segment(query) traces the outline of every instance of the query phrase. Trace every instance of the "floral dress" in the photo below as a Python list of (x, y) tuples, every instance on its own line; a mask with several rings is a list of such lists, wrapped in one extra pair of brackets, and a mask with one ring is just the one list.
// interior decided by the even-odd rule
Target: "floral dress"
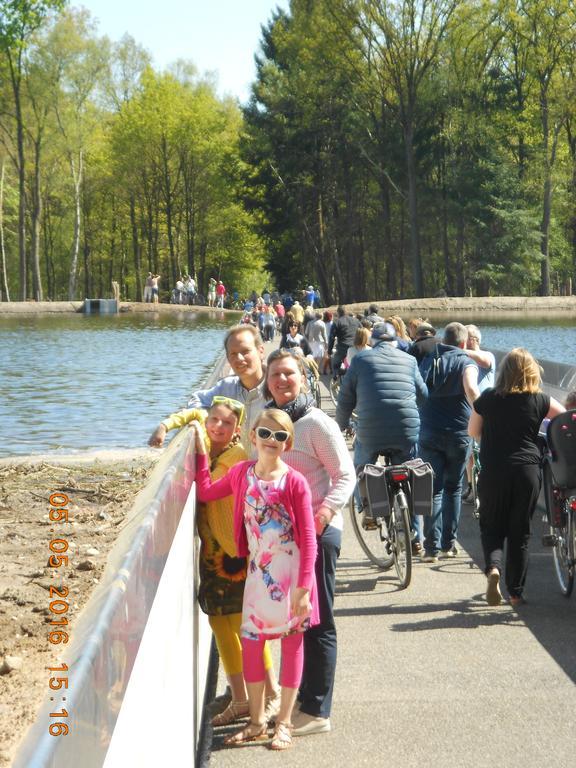
[(294, 530), (291, 518), (281, 501), (280, 491), (284, 488), (287, 474), (275, 481), (262, 481), (256, 475), (251, 465), (248, 470), (248, 489), (245, 500), (244, 517), (249, 550), (248, 569), (244, 592), (241, 632), (242, 636), (251, 639), (279, 637), (308, 629), (310, 617), (293, 617), (291, 611), (292, 591), (297, 587), (300, 561), (300, 551), (294, 539)]

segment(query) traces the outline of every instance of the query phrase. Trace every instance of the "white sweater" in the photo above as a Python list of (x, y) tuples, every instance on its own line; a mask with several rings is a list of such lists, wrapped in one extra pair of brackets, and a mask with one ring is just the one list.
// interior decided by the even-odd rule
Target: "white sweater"
[(312, 506), (315, 513), (323, 503), (337, 513), (330, 524), (342, 530), (343, 525), (343, 517), (340, 510), (348, 501), (355, 487), (355, 473), (354, 466), (343, 436), (335, 422), (320, 409), (314, 407), (294, 424), (295, 436), (294, 447), (281, 457), (287, 464), (304, 475), (310, 485), (312, 497)]

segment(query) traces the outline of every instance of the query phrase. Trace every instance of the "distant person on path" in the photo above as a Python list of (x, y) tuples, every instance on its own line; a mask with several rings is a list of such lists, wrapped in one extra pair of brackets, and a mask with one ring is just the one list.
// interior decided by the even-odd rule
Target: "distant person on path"
[(234, 536), (238, 554), (249, 558), (243, 598), (241, 632), (244, 677), (248, 694), (250, 721), (242, 730), (224, 739), (225, 745), (232, 746), (268, 740), (265, 710), (265, 669), (263, 653), (265, 640), (281, 638), (282, 655), (280, 676), (281, 701), (270, 749), (283, 750), (292, 746), (292, 712), (301, 680), (304, 661), (304, 631), (320, 622), (314, 565), (317, 549), (310, 488), (304, 476), (283, 461), (284, 453), (293, 447), (294, 429), (290, 417), (283, 411), (268, 409), (257, 417), (250, 434), (257, 453), (257, 461), (244, 461), (231, 468), (226, 476), (211, 483), (205, 442), (198, 434), (196, 480), (199, 499), (209, 502), (234, 494)]
[(531, 521), (541, 487), (541, 454), (538, 435), (543, 418), (551, 418), (566, 410), (561, 404), (541, 391), (541, 369), (530, 353), (523, 348), (515, 348), (504, 357), (499, 366), (495, 388), (485, 390), (474, 403), (469, 422), (469, 434), (480, 442), (480, 460), (482, 468), (479, 478), (480, 528), (487, 580), (486, 598), (489, 605), (497, 605), (501, 603), (500, 579), (503, 569), (503, 549), (506, 540), (506, 555), (505, 578), (511, 605), (516, 606), (522, 604), (528, 563), (528, 546), (531, 533)]
[(152, 301), (152, 296), (153, 276), (152, 272), (149, 272), (145, 281), (144, 292), (144, 302), (149, 303)]
[(327, 351), (328, 343), (326, 332), (326, 328), (320, 311), (316, 311), (313, 318), (306, 327), (304, 334), (309, 344), (313, 356), (319, 371), (324, 357)]
[(158, 425), (148, 441), (150, 446), (159, 447), (163, 445), (167, 432), (173, 429), (183, 427), (193, 419), (190, 413), (191, 409), (211, 407), (214, 396), (225, 396), (241, 401), (245, 409), (245, 417), (241, 426), (242, 443), (246, 446), (250, 446), (249, 432), (250, 424), (265, 405), (263, 360), (264, 352), (263, 341), (257, 329), (250, 325), (239, 325), (231, 328), (225, 336), (224, 345), (228, 361), (235, 375), (222, 378), (212, 388), (196, 391), (189, 400), (188, 408), (173, 414)]
[(301, 348), (305, 356), (312, 355), (312, 351), (308, 342), (304, 335), (301, 332), (300, 324), (293, 320), (289, 325), (288, 329), (288, 333), (285, 338), (283, 344), (283, 348), (290, 349), (297, 347)]
[(358, 352), (371, 348), (370, 339), (371, 341), (371, 329), (364, 327), (360, 327), (356, 332), (353, 346), (348, 349), (346, 357), (346, 362), (348, 367)]
[(296, 320), (299, 324), (303, 324), (304, 320), (304, 309), (298, 300), (295, 300), (290, 310), (292, 314)]
[(212, 276), (208, 283), (208, 307), (215, 307), (216, 295), (216, 288), (217, 282)]
[(152, 276), (151, 288), (152, 294), (152, 303), (157, 304), (159, 301), (159, 283), (161, 276), (157, 274)]
[(339, 305), (337, 309), (337, 318), (333, 323), (329, 340), (328, 349), (328, 353), (331, 358), (333, 376), (336, 376), (340, 368), (341, 363), (345, 358), (349, 347), (353, 346), (356, 331), (361, 325), (360, 321), (355, 317), (349, 315), (344, 306)]
[[(480, 349), (481, 339), (481, 333), (476, 325), (470, 324), (466, 326), (468, 333), (468, 339), (465, 351), (477, 364), (479, 369), (478, 376), (478, 389), (480, 394), (489, 388), (494, 387), (496, 364), (494, 354), (488, 351)], [(467, 477), (467, 487), (462, 496), (462, 500), (467, 502), (471, 500), (473, 495), (472, 485), (470, 481), (473, 465), (473, 456), (471, 455), (467, 463), (466, 473)]]
[(453, 558), (459, 553), (456, 545), (461, 507), (461, 490), (466, 464), (471, 448), (471, 440), (468, 434), (468, 424), (472, 404), (479, 394), (477, 386), (478, 368), (475, 362), (463, 351), (466, 345), (468, 332), (462, 323), (454, 322), (447, 325), (444, 331), (443, 342), (420, 362), (420, 371), (428, 389), (428, 398), (420, 409), (421, 424), (419, 449), (420, 457), (431, 464), (434, 471), (433, 504), (433, 514), (424, 518), (424, 562), (437, 562), (440, 555), (445, 558)]
[(193, 305), (195, 301), (196, 291), (196, 282), (191, 276), (187, 276), (184, 281), (184, 286), (186, 293), (186, 299), (188, 305)]
[(413, 341), (407, 352), (416, 358), (418, 364), (429, 354), (434, 352), (437, 345), (443, 342), (436, 335), (436, 329), (430, 324), (426, 322), (422, 322), (418, 327), (414, 334)]
[(223, 282), (219, 280), (216, 287), (217, 301), (217, 306), (222, 309), (224, 308), (224, 300), (227, 292)]

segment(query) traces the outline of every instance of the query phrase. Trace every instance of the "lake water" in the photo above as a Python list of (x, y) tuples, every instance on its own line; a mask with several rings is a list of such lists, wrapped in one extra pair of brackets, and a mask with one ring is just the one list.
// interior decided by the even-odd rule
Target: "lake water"
[(67, 452), (89, 448), (142, 447), (159, 421), (174, 410), (186, 405), (189, 394), (203, 382), (222, 351), (222, 340), (231, 318), (220, 313), (184, 313), (176, 315), (122, 314), (116, 316), (52, 315), (21, 317), (0, 315), (0, 347), (2, 351), (0, 379), (0, 457), (54, 451)]
[[(102, 448), (129, 448), (145, 446), (149, 435), (160, 420), (173, 411), (185, 405), (191, 392), (204, 381), (221, 352), (224, 332), (234, 319), (231, 315), (182, 313), (176, 315), (122, 314), (117, 316), (51, 315), (24, 317), (0, 315), (0, 348), (2, 352), (0, 378), (0, 456)], [(576, 364), (576, 321), (552, 319), (502, 321), (477, 318), (466, 321), (479, 324), (483, 335), (482, 347), (506, 350), (516, 346), (525, 346), (539, 359)], [(439, 329), (443, 326), (439, 319), (433, 321)]]

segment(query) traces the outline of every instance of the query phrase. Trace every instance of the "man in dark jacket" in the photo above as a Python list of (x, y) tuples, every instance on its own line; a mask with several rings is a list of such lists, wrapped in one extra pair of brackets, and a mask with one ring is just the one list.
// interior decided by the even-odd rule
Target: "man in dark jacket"
[[(389, 455), (394, 465), (415, 457), (420, 427), (420, 419), (418, 405), (424, 402), (428, 393), (419, 371), (415, 358), (396, 348), (395, 329), (391, 324), (383, 322), (375, 326), (372, 332), (372, 348), (358, 352), (354, 357), (347, 372), (342, 381), (336, 412), (336, 420), (341, 429), (346, 428), (353, 410), (357, 415), (356, 440), (354, 451), (354, 463), (356, 467), (374, 462), (381, 453)], [(416, 520), (413, 520), (414, 536), (413, 551), (421, 551), (420, 534)], [(369, 523), (367, 518), (363, 524), (367, 527)]]
[(466, 462), (471, 448), (471, 439), (468, 435), (468, 424), (472, 403), (478, 396), (478, 366), (463, 350), (467, 344), (468, 331), (461, 323), (455, 322), (447, 325), (444, 331), (443, 343), (435, 346), (434, 350), (421, 361), (420, 370), (429, 390), (429, 396), (421, 410), (420, 457), (431, 464), (434, 471), (434, 496), (433, 515), (424, 518), (425, 548), (424, 562), (436, 562), (439, 557), (455, 557), (458, 552), (456, 545), (461, 506), (461, 491)]
[(419, 364), (423, 358), (434, 351), (436, 346), (441, 343), (441, 339), (436, 336), (436, 331), (434, 327), (428, 323), (424, 322), (417, 327), (415, 334), (414, 340), (408, 351), (412, 355), (414, 356)]
[(328, 350), (329, 356), (332, 356), (334, 346), (336, 346), (332, 359), (332, 369), (335, 376), (339, 370), (340, 366), (346, 355), (349, 347), (353, 346), (355, 337), (356, 331), (360, 326), (359, 320), (355, 317), (347, 314), (346, 309), (342, 306), (337, 306), (337, 318), (333, 323), (330, 335)]
[(427, 389), (423, 381), (414, 358), (395, 347), (395, 330), (389, 323), (382, 323), (374, 327), (372, 335), (372, 348), (358, 352), (354, 357), (348, 370), (342, 381), (336, 413), (336, 420), (341, 429), (346, 429), (353, 410), (357, 415), (356, 441), (354, 458), (356, 466), (374, 461), (380, 453), (389, 453), (394, 463), (399, 463), (412, 457), (419, 436), (420, 420), (418, 405), (424, 402), (427, 397)]

